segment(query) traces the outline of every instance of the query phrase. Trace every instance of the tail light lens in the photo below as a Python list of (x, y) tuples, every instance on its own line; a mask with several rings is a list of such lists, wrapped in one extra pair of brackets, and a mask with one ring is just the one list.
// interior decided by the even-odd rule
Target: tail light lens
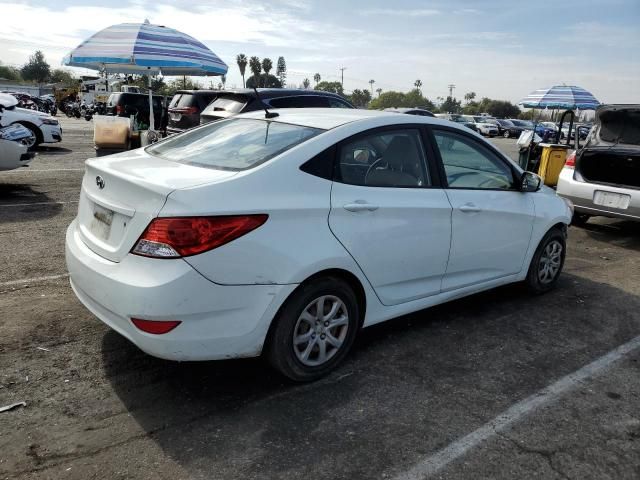
[(171, 113), (190, 114), (195, 114), (199, 112), (198, 107), (194, 106), (189, 107), (179, 108), (175, 108), (169, 109), (170, 114)]
[(131, 321), (138, 329), (147, 333), (159, 335), (161, 334), (165, 334), (176, 328), (182, 321), (173, 320), (165, 321), (147, 320), (132, 318)]
[(242, 236), (257, 228), (266, 222), (268, 215), (264, 214), (251, 215), (202, 217), (188, 217), (158, 218), (153, 220), (143, 233), (131, 253), (156, 258), (177, 258), (199, 254), (221, 246)]
[(572, 153), (567, 156), (564, 166), (573, 169), (575, 168), (576, 154), (575, 150)]
[(122, 106), (121, 105), (117, 105), (116, 108), (116, 114), (119, 115), (124, 111)]

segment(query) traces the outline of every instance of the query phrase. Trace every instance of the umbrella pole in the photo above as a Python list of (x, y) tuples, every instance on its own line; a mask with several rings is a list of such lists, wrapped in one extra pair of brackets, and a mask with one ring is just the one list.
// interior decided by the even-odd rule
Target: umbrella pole
[(150, 73), (148, 76), (148, 84), (149, 106), (149, 111), (150, 115), (149, 120), (149, 130), (151, 131), (155, 130), (155, 125), (153, 108), (152, 91), (152, 78)]

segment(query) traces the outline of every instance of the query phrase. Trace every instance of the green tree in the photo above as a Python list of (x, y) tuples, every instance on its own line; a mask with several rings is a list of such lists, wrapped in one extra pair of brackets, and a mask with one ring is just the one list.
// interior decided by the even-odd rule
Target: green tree
[(382, 92), (382, 88), (378, 88), (377, 87), (376, 92), (378, 94), (378, 98)]
[(458, 113), (462, 111), (461, 105), (461, 101), (457, 100), (451, 96), (447, 96), (446, 100), (443, 103), (440, 108), (441, 111), (447, 113)]
[(468, 104), (474, 100), (476, 96), (476, 93), (474, 92), (469, 92), (464, 95), (465, 102)]
[(51, 73), (49, 80), (51, 83), (62, 84), (62, 86), (67, 87), (77, 85), (78, 81), (71, 73), (65, 70), (61, 69), (54, 69)]
[(265, 74), (269, 75), (269, 73), (271, 70), (273, 66), (272, 60), (268, 58), (264, 58), (262, 61), (262, 70), (263, 70)]
[(315, 90), (325, 91), (339, 94), (344, 96), (344, 93), (342, 85), (340, 82), (331, 82), (323, 81), (316, 84)]
[(415, 88), (421, 92), (421, 88), (423, 84), (421, 80), (419, 79), (417, 79), (414, 83)]
[(247, 87), (251, 88), (263, 86), (259, 83), (262, 67), (260, 59), (256, 56), (252, 56), (249, 60), (249, 68), (253, 75), (254, 81), (258, 81), (259, 84), (249, 87), (247, 80)]
[(238, 66), (242, 77), (243, 83), (243, 87), (247, 86), (246, 85), (245, 80), (245, 74), (247, 63), (248, 63), (246, 55), (241, 53), (237, 55), (236, 60)]
[(273, 75), (261, 74), (257, 76), (253, 75), (247, 79), (246, 84), (246, 88), (258, 88), (262, 87), (269, 88), (282, 88), (282, 85), (277, 77)]
[(432, 111), (436, 110), (435, 105), (429, 100), (423, 96), (419, 90), (416, 88), (406, 93), (394, 91), (390, 91), (379, 93), (378, 97), (372, 100), (369, 105), (369, 109), (375, 109), (396, 108), (407, 107), (411, 108), (415, 107), (422, 108)]
[(284, 87), (286, 83), (286, 63), (284, 57), (281, 56), (278, 58), (276, 70), (276, 75), (278, 78), (282, 87)]
[(50, 78), (50, 66), (46, 61), (43, 52), (39, 50), (29, 57), (29, 61), (21, 68), (21, 75), (24, 80), (30, 81), (34, 81), (38, 83), (44, 83)]
[(9, 66), (1, 65), (0, 63), (0, 78), (13, 81), (21, 81), (22, 79), (20, 72), (17, 68)]
[(354, 89), (351, 94), (348, 98), (354, 106), (359, 107), (366, 107), (371, 100), (371, 95), (368, 89), (363, 89), (365, 90)]
[(226, 82), (227, 78), (226, 75), (222, 75), (220, 78), (222, 85), (222, 89), (225, 89), (226, 87)]
[(315, 73), (313, 78), (316, 84), (316, 88), (317, 86), (321, 80), (321, 75), (319, 73)]
[(307, 78), (305, 78), (302, 85), (304, 89), (309, 89), (310, 85), (310, 80)]
[(374, 79), (370, 79), (368, 83), (370, 84), (370, 91), (373, 92), (373, 86), (375, 82), (375, 80)]

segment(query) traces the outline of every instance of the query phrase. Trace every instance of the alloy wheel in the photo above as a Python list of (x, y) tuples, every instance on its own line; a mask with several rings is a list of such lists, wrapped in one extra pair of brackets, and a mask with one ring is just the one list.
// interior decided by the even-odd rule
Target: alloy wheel
[(293, 348), (297, 358), (303, 365), (313, 367), (322, 365), (335, 356), (341, 348), (346, 338), (349, 327), (348, 311), (344, 303), (340, 298), (330, 295), (324, 295), (315, 299), (308, 304), (300, 315), (296, 323), (293, 334)]
[(553, 240), (546, 245), (540, 258), (538, 269), (538, 278), (541, 284), (548, 284), (554, 281), (561, 267), (563, 247), (561, 243), (557, 240)]

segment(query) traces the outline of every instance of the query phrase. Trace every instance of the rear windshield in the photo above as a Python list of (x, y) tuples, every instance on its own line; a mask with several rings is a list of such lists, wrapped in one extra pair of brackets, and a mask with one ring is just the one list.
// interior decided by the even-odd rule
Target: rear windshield
[(182, 94), (175, 94), (171, 101), (169, 105), (169, 108), (176, 108), (182, 97)]
[(207, 112), (224, 111), (232, 113), (239, 113), (247, 102), (247, 98), (242, 96), (223, 96), (219, 97), (206, 107)]
[(146, 148), (147, 153), (170, 161), (209, 168), (236, 171), (250, 169), (323, 132), (323, 130), (314, 128), (257, 119), (229, 119), (208, 124), (181, 134), (173, 136), (166, 140)]

